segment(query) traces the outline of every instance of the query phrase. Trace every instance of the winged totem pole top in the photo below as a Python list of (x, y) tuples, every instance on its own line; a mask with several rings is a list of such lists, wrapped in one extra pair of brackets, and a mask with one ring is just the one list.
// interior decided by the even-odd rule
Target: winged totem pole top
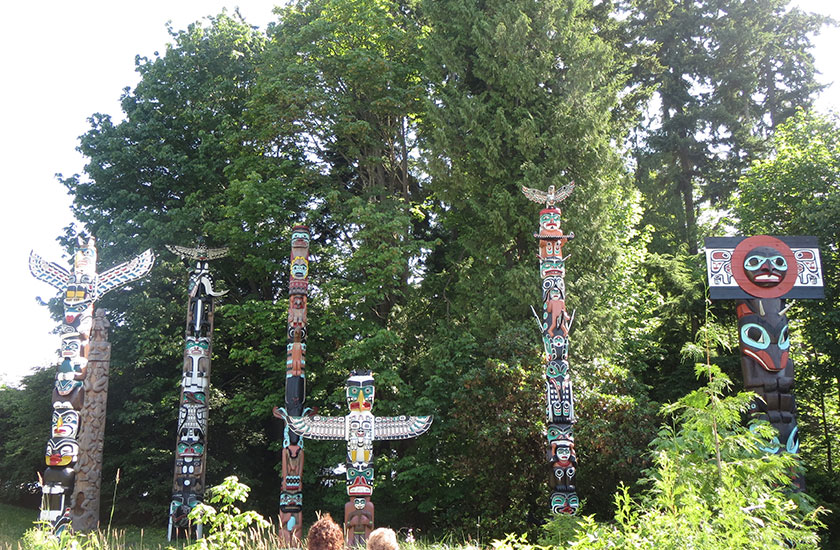
[(554, 207), (555, 203), (564, 201), (572, 192), (576, 183), (572, 182), (569, 184), (561, 186), (559, 190), (555, 190), (555, 185), (550, 185), (547, 191), (543, 191), (522, 186), (522, 191), (526, 198), (537, 203), (544, 203), (549, 208)]

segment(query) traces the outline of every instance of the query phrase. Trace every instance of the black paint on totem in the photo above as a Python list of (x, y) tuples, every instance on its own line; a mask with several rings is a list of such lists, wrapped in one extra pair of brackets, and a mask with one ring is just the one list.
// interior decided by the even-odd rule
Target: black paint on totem
[[(189, 536), (189, 511), (204, 499), (208, 441), (207, 426), (209, 411), (208, 395), (211, 370), (212, 339), (215, 299), (226, 294), (214, 290), (212, 277), (209, 270), (209, 261), (227, 256), (227, 248), (209, 249), (203, 246), (188, 248), (177, 246), (166, 246), (170, 251), (181, 257), (188, 266), (192, 266), (189, 277), (184, 356), (176, 435), (175, 461), (172, 493), (169, 509), (167, 536), (169, 541), (182, 535)], [(197, 526), (195, 535), (198, 539), (202, 536), (201, 526)]]

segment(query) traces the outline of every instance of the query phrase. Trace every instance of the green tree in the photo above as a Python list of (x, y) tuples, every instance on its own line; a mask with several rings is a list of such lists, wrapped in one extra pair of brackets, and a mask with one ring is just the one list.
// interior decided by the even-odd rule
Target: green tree
[[(210, 407), (208, 483), (233, 470), (263, 492), (257, 495), (266, 507), (277, 497), (271, 485), (253, 484), (273, 469), (276, 459), (266, 443), (271, 407), (281, 401), (285, 353), (285, 305), (274, 303), (284, 292), (288, 234), (306, 197), (300, 190), (292, 154), (267, 147), (253, 135), (246, 107), (257, 76), (257, 64), (265, 46), (265, 37), (240, 19), (224, 14), (171, 33), (173, 41), (162, 55), (136, 59), (140, 82), (122, 95), (123, 120), (116, 122), (101, 113), (91, 117), (91, 128), (80, 140), (80, 151), (89, 158), (84, 177), (74, 176), (63, 180), (74, 197), (73, 213), (98, 240), (101, 266), (107, 267), (149, 246), (161, 252), (164, 244), (189, 245), (204, 234), (210, 246), (228, 245), (232, 258), (213, 263), (218, 287), (230, 291), (217, 310)], [(123, 471), (115, 521), (165, 521), (173, 466), (174, 431), (183, 344), (187, 270), (170, 256), (162, 254), (151, 277), (123, 293), (108, 295), (99, 305), (110, 311), (113, 350), (104, 472), (106, 484), (118, 467)], [(258, 358), (247, 353), (260, 349)]]
[[(427, 395), (438, 402), (444, 418), (439, 427), (458, 435), (440, 449), (457, 474), (440, 507), (450, 514), (482, 519), (483, 528), (493, 533), (535, 525), (547, 514), (548, 486), (544, 458), (542, 373), (537, 331), (528, 305), (540, 303), (535, 233), (539, 207), (525, 200), (520, 187), (544, 188), (576, 181), (575, 192), (563, 203), (565, 231), (576, 235), (564, 250), (573, 254), (567, 264), (568, 305), (578, 311), (572, 333), (571, 360), (581, 417), (599, 416), (593, 411), (609, 409), (600, 426), (612, 436), (628, 436), (615, 447), (597, 437), (594, 425), (578, 424), (579, 492), (600, 510), (599, 496), (625, 463), (638, 473), (651, 411), (630, 370), (639, 363), (616, 365), (613, 355), (635, 320), (629, 307), (650, 289), (630, 281), (622, 268), (636, 268), (633, 224), (637, 201), (611, 140), (623, 141), (628, 105), (619, 102), (620, 92), (630, 89), (631, 63), (612, 42), (593, 32), (605, 19), (585, 2), (481, 2), (450, 0), (423, 3), (423, 13), (430, 32), (424, 43), (431, 105), (421, 127), (439, 237), (428, 258), (422, 288), (425, 301), (411, 331), (429, 338), (428, 357), (420, 357), (425, 378), (431, 382)], [(599, 450), (610, 449), (616, 458), (596, 465)], [(639, 399), (620, 400), (614, 388), (625, 389)], [(437, 394), (449, 383), (456, 393)], [(464, 504), (457, 498), (466, 494), (473, 496)]]
[(828, 19), (788, 8), (789, 0), (760, 0), (751, 2), (720, 0), (663, 2), (656, 0), (638, 2), (637, 21), (638, 37), (653, 44), (658, 69), (645, 76), (658, 87), (651, 115), (642, 129), (641, 142), (637, 148), (637, 182), (645, 197), (645, 215), (642, 223), (656, 225), (657, 231), (653, 244), (655, 251), (674, 253), (681, 249), (693, 255), (699, 250), (698, 213), (700, 205), (708, 201), (715, 203), (729, 196), (750, 160), (765, 150), (765, 140), (771, 129), (790, 116), (797, 107), (809, 105), (820, 86), (816, 83), (810, 39)]
[[(318, 252), (312, 276), (320, 298), (311, 310), (308, 349), (308, 405), (344, 414), (344, 380), (353, 369), (370, 369), (377, 375), (377, 414), (432, 413), (414, 399), (425, 380), (411, 376), (405, 365), (418, 343), (406, 330), (407, 302), (422, 268), (421, 252), (429, 223), (422, 212), (425, 194), (417, 168), (417, 122), (424, 108), (419, 43), (421, 29), (413, 8), (407, 3), (378, 0), (318, 0), (294, 3), (278, 11), (279, 21), (271, 30), (269, 46), (260, 69), (262, 77), (252, 105), (260, 120), (260, 139), (302, 153), (310, 198), (308, 214)], [(401, 482), (393, 483), (397, 475), (418, 480), (411, 488), (426, 487), (418, 470), (424, 464), (403, 459), (414, 442), (385, 443), (376, 453), (377, 502), (393, 502), (399, 506), (381, 506), (377, 516), (387, 523), (390, 513), (405, 517), (413, 515), (418, 502)], [(305, 493), (328, 504), (333, 515), (339, 515), (347, 496), (323, 486), (332, 486), (334, 474), (328, 469), (307, 468), (304, 472)], [(343, 453), (335, 443), (307, 443), (307, 462), (339, 463)]]
[(0, 498), (4, 501), (34, 507), (40, 502), (40, 492), (35, 485), (38, 473), (42, 473), (45, 467), (44, 451), (50, 434), (51, 411), (51, 398), (56, 374), (54, 369), (44, 368), (24, 377), (18, 387), (0, 385), (0, 429), (4, 435), (0, 447)]

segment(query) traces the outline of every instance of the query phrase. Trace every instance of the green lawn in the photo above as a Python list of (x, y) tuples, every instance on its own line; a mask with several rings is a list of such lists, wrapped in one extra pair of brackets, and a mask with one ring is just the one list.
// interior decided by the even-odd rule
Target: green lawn
[[(23, 508), (0, 503), (0, 550), (18, 550), (18, 543), (25, 531), (33, 526), (33, 522), (37, 519), (38, 509)], [(129, 527), (116, 529), (113, 534), (112, 545), (115, 548), (156, 550), (160, 548), (165, 548), (171, 544), (166, 541), (166, 532), (164, 528), (142, 528), (130, 526)], [(182, 544), (173, 544), (176, 548), (180, 548)]]
[(12, 506), (0, 503), (0, 549), (5, 549), (8, 545), (15, 549), (17, 546), (17, 542), (26, 530), (30, 528), (38, 515), (38, 510)]

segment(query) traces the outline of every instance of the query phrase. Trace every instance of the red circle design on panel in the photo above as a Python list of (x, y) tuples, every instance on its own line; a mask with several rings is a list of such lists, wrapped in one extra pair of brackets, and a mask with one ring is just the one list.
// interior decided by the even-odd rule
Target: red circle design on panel
[[(793, 252), (783, 241), (770, 236), (760, 235), (747, 238), (737, 245), (732, 254), (731, 263), (732, 274), (741, 289), (757, 298), (778, 298), (786, 294), (794, 287), (798, 274), (798, 265)], [(760, 287), (748, 279), (744, 267), (744, 262), (748, 253), (758, 247), (769, 247), (775, 249), (784, 257), (788, 267), (781, 282), (772, 287)]]

